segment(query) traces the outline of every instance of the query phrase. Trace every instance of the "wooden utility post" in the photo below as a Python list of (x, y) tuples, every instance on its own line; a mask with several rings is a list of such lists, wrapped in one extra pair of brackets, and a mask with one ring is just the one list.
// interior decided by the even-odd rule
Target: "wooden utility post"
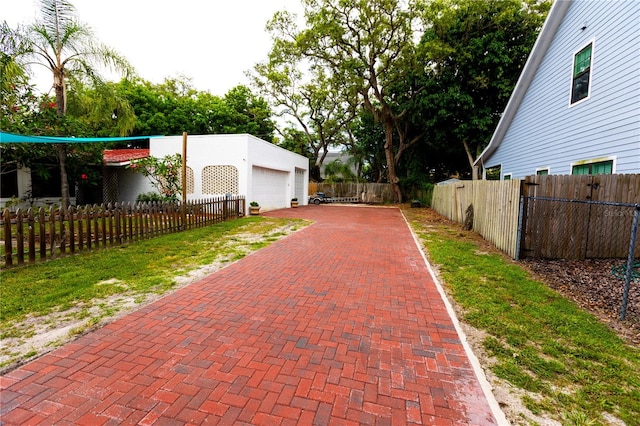
[(186, 229), (186, 213), (187, 191), (187, 132), (183, 132), (182, 160), (182, 168), (181, 172), (182, 182), (182, 226), (183, 230)]
[(186, 165), (187, 161), (187, 132), (183, 132), (182, 160), (182, 202), (185, 203), (187, 199), (187, 169)]

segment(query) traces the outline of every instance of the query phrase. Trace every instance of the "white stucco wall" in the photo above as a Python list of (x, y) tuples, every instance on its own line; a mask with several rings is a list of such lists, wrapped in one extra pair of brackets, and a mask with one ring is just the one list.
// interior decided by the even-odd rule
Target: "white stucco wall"
[[(231, 134), (227, 135), (187, 135), (187, 166), (194, 171), (194, 194), (188, 194), (188, 199), (199, 199), (221, 194), (206, 194), (202, 192), (202, 172), (206, 166), (231, 165), (236, 167), (238, 171), (238, 194), (246, 196), (247, 204), (251, 201), (258, 201), (263, 210), (268, 210), (289, 207), (291, 198), (297, 196), (301, 205), (306, 204), (308, 196), (307, 184), (303, 185), (303, 194), (296, 194), (295, 178), (296, 170), (304, 172), (304, 181), (308, 183), (308, 159), (253, 136), (246, 134)], [(286, 185), (282, 180), (277, 189), (282, 195), (277, 202), (255, 191), (257, 175), (253, 172), (258, 167), (264, 173), (264, 169), (286, 173)], [(150, 155), (159, 158), (177, 153), (182, 154), (183, 136), (169, 136), (150, 140)], [(298, 185), (298, 193), (302, 186)]]
[(139, 194), (151, 192), (158, 192), (153, 186), (150, 181), (141, 174), (126, 168), (122, 168), (118, 170), (118, 202), (134, 203)]
[[(194, 194), (188, 194), (188, 199), (197, 199), (209, 196), (222, 194), (206, 194), (202, 192), (202, 171), (206, 166), (233, 165), (238, 169), (239, 176), (238, 189), (240, 195), (247, 195), (247, 179), (241, 179), (248, 174), (247, 161), (247, 135), (187, 135), (187, 165), (194, 171)], [(183, 136), (168, 136), (151, 140), (150, 149), (151, 156), (159, 158), (178, 153), (182, 154)]]

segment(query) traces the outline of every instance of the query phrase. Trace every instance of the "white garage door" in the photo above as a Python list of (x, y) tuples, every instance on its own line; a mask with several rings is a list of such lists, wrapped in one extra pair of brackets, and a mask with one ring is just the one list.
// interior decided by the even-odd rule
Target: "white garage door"
[(281, 171), (254, 166), (252, 170), (252, 195), (253, 199), (248, 201), (257, 201), (264, 209), (274, 209), (287, 207), (289, 203), (287, 187), (288, 185), (288, 173)]
[(305, 197), (305, 193), (304, 190), (306, 182), (304, 181), (305, 172), (304, 170), (296, 168), (295, 173), (295, 195), (301, 203)]

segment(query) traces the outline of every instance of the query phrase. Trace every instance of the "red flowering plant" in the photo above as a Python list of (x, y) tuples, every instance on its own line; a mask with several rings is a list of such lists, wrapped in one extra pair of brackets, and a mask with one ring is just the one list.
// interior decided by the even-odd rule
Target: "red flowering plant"
[(140, 173), (149, 179), (152, 184), (163, 198), (168, 201), (177, 201), (179, 193), (181, 195), (181, 176), (182, 158), (180, 154), (168, 155), (162, 158), (148, 157), (131, 161), (128, 168)]

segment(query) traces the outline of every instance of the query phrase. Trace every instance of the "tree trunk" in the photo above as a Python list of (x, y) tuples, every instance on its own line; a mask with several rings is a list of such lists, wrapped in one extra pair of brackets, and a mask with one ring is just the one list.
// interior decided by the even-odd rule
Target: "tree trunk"
[(478, 180), (479, 178), (479, 167), (474, 165), (475, 159), (472, 154), (469, 146), (466, 140), (462, 141), (468, 159), (472, 174), (472, 180)]
[[(70, 206), (70, 196), (68, 178), (66, 169), (67, 149), (66, 144), (56, 144), (56, 150), (59, 163), (61, 183), (61, 205), (64, 210)], [(63, 117), (66, 113), (66, 93), (65, 88), (64, 75), (62, 71), (54, 72), (54, 86), (56, 101), (56, 108), (58, 117)]]
[(310, 167), (309, 173), (310, 179), (317, 182), (321, 182), (320, 166), (314, 165)]
[(66, 169), (66, 165), (67, 149), (66, 144), (57, 144), (56, 147), (58, 158), (60, 170), (61, 186), (61, 207), (64, 209), (68, 208), (70, 204), (70, 195), (67, 174)]
[(399, 203), (403, 202), (402, 192), (399, 183), (399, 179), (396, 173), (396, 167), (395, 154), (393, 144), (393, 122), (389, 120), (384, 120), (385, 134), (385, 143), (384, 148), (387, 166), (388, 179), (394, 194), (395, 201)]
[(397, 160), (393, 142), (393, 136), (395, 128), (395, 121), (394, 116), (390, 107), (384, 100), (382, 93), (378, 88), (376, 72), (372, 69), (370, 80), (370, 88), (374, 89), (376, 98), (382, 106), (378, 107), (374, 106), (370, 100), (367, 90), (361, 92), (363, 99), (365, 108), (372, 112), (375, 119), (383, 124), (385, 131), (385, 141), (384, 150), (387, 166), (387, 176), (394, 196), (395, 202), (401, 203), (403, 200), (402, 192), (399, 183), (399, 179), (396, 173)]

